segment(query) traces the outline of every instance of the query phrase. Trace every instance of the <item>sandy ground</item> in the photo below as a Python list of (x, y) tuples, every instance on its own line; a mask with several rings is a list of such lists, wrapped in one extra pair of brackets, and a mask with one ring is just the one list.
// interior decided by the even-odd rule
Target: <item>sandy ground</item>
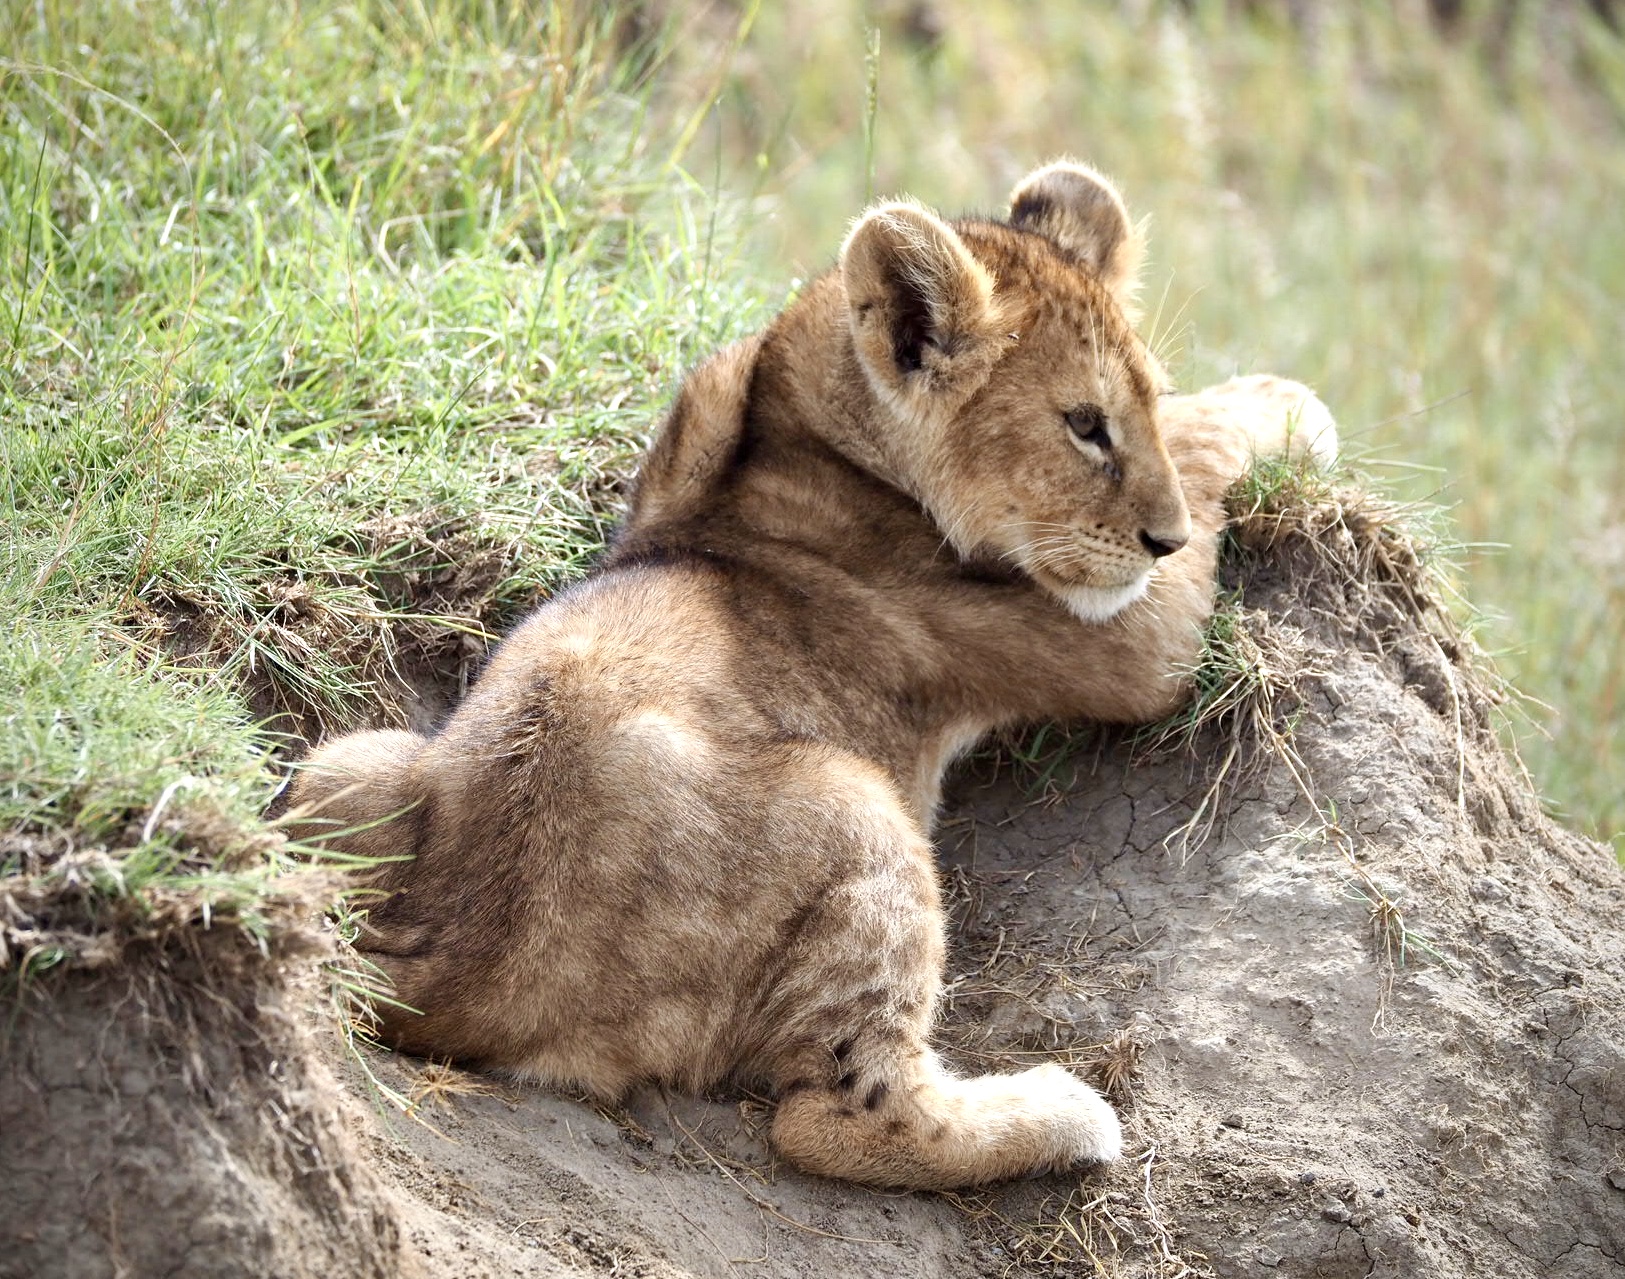
[[(1379, 591), (1364, 600), (1305, 598), (1288, 572), (1249, 585), (1259, 624), (1298, 657), (1290, 706), (1295, 762), (1245, 747), (1216, 795), (1209, 788), (1234, 739), (1220, 725), (1192, 751), (1148, 761), (1119, 740), (1080, 750), (1049, 779), (988, 759), (958, 778), (938, 841), (957, 923), (944, 1046), (968, 1068), (1067, 1060), (1116, 1092), (1131, 1137), (1128, 1155), (1112, 1169), (963, 1196), (883, 1195), (804, 1177), (773, 1162), (755, 1099), (643, 1096), (618, 1116), (522, 1085), (425, 1099), (424, 1114), (439, 1132), (409, 1123), (370, 1131), (367, 1150), (411, 1204), (408, 1234), (440, 1274), (991, 1276), (1042, 1274), (1369, 1276), (1503, 1275), (1563, 1279), (1625, 1272), (1625, 883), (1607, 851), (1553, 827), (1493, 739), (1482, 694), (1445, 656), (1450, 645)], [(392, 1059), (383, 1067), (406, 1090), (420, 1065)], [(1207, 798), (1217, 821), (1182, 834)]]
[(616, 1114), (541, 1089), (476, 1078), (379, 1053), (374, 1071), (420, 1101), (421, 1123), (381, 1114), (327, 1026), (309, 955), (275, 956), (224, 984), (207, 956), (153, 958), (142, 971), (66, 978), (8, 1016), (0, 1098), (0, 1276), (319, 1275), (870, 1276), (1179, 1275), (1580, 1279), (1625, 1273), (1625, 882), (1610, 852), (1553, 826), (1496, 742), (1481, 686), (1451, 659), (1456, 644), (1405, 582), (1325, 574), (1289, 543), (1244, 585), (1276, 698), (1260, 717), (1206, 729), (1194, 747), (1149, 758), (1104, 735), (1052, 769), (984, 758), (956, 779), (938, 841), (955, 924), (942, 1048), (969, 1069), (1063, 1060), (1111, 1091), (1125, 1119), (1130, 1149), (1112, 1168), (959, 1196), (883, 1194), (802, 1176), (774, 1162), (759, 1098), (641, 1095)]

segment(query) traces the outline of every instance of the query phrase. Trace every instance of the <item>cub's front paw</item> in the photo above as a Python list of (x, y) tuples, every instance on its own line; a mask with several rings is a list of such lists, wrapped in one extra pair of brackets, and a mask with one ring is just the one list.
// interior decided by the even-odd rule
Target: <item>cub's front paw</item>
[(1338, 456), (1338, 436), (1335, 421), (1329, 409), (1310, 388), (1296, 381), (1267, 374), (1234, 377), (1216, 389), (1223, 394), (1248, 400), (1254, 456), (1284, 456), (1293, 460), (1306, 459), (1322, 470), (1331, 468)]

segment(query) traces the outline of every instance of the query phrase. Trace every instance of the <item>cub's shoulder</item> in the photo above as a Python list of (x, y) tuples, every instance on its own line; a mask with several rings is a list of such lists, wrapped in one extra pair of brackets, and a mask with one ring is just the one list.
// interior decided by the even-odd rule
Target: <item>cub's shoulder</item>
[(762, 345), (760, 334), (727, 346), (687, 374), (640, 467), (625, 525), (648, 526), (678, 517), (686, 510), (702, 506), (737, 459), (746, 425), (746, 411)]

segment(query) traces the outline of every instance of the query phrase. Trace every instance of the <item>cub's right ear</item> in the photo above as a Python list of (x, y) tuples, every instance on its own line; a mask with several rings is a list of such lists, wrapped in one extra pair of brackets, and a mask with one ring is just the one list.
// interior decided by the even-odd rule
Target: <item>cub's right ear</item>
[(1110, 181), (1090, 166), (1064, 160), (1038, 168), (1021, 181), (1012, 193), (1010, 221), (1016, 228), (1038, 232), (1078, 257), (1101, 279), (1131, 318), (1135, 318), (1134, 297), (1146, 247), (1143, 231), (1131, 221), (1121, 195)]
[(962, 400), (983, 383), (1008, 341), (990, 275), (951, 228), (919, 205), (893, 202), (872, 209), (859, 220), (842, 249), (840, 264), (851, 331), (858, 356), (877, 395), (908, 417)]

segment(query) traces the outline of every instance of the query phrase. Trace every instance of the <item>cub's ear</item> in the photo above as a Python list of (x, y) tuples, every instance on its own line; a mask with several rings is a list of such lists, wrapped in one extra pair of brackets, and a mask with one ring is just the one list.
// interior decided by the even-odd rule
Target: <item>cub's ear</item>
[(1088, 166), (1060, 160), (1035, 170), (1019, 183), (1011, 195), (1010, 223), (1017, 228), (1041, 233), (1075, 255), (1100, 278), (1133, 319), (1133, 302), (1145, 249), (1144, 232), (1131, 222), (1121, 195), (1107, 178)]
[(858, 221), (841, 250), (840, 267), (855, 348), (876, 391), (900, 411), (915, 412), (928, 408), (927, 400), (962, 399), (980, 386), (1009, 341), (990, 275), (948, 225), (913, 203), (890, 203), (873, 208)]

